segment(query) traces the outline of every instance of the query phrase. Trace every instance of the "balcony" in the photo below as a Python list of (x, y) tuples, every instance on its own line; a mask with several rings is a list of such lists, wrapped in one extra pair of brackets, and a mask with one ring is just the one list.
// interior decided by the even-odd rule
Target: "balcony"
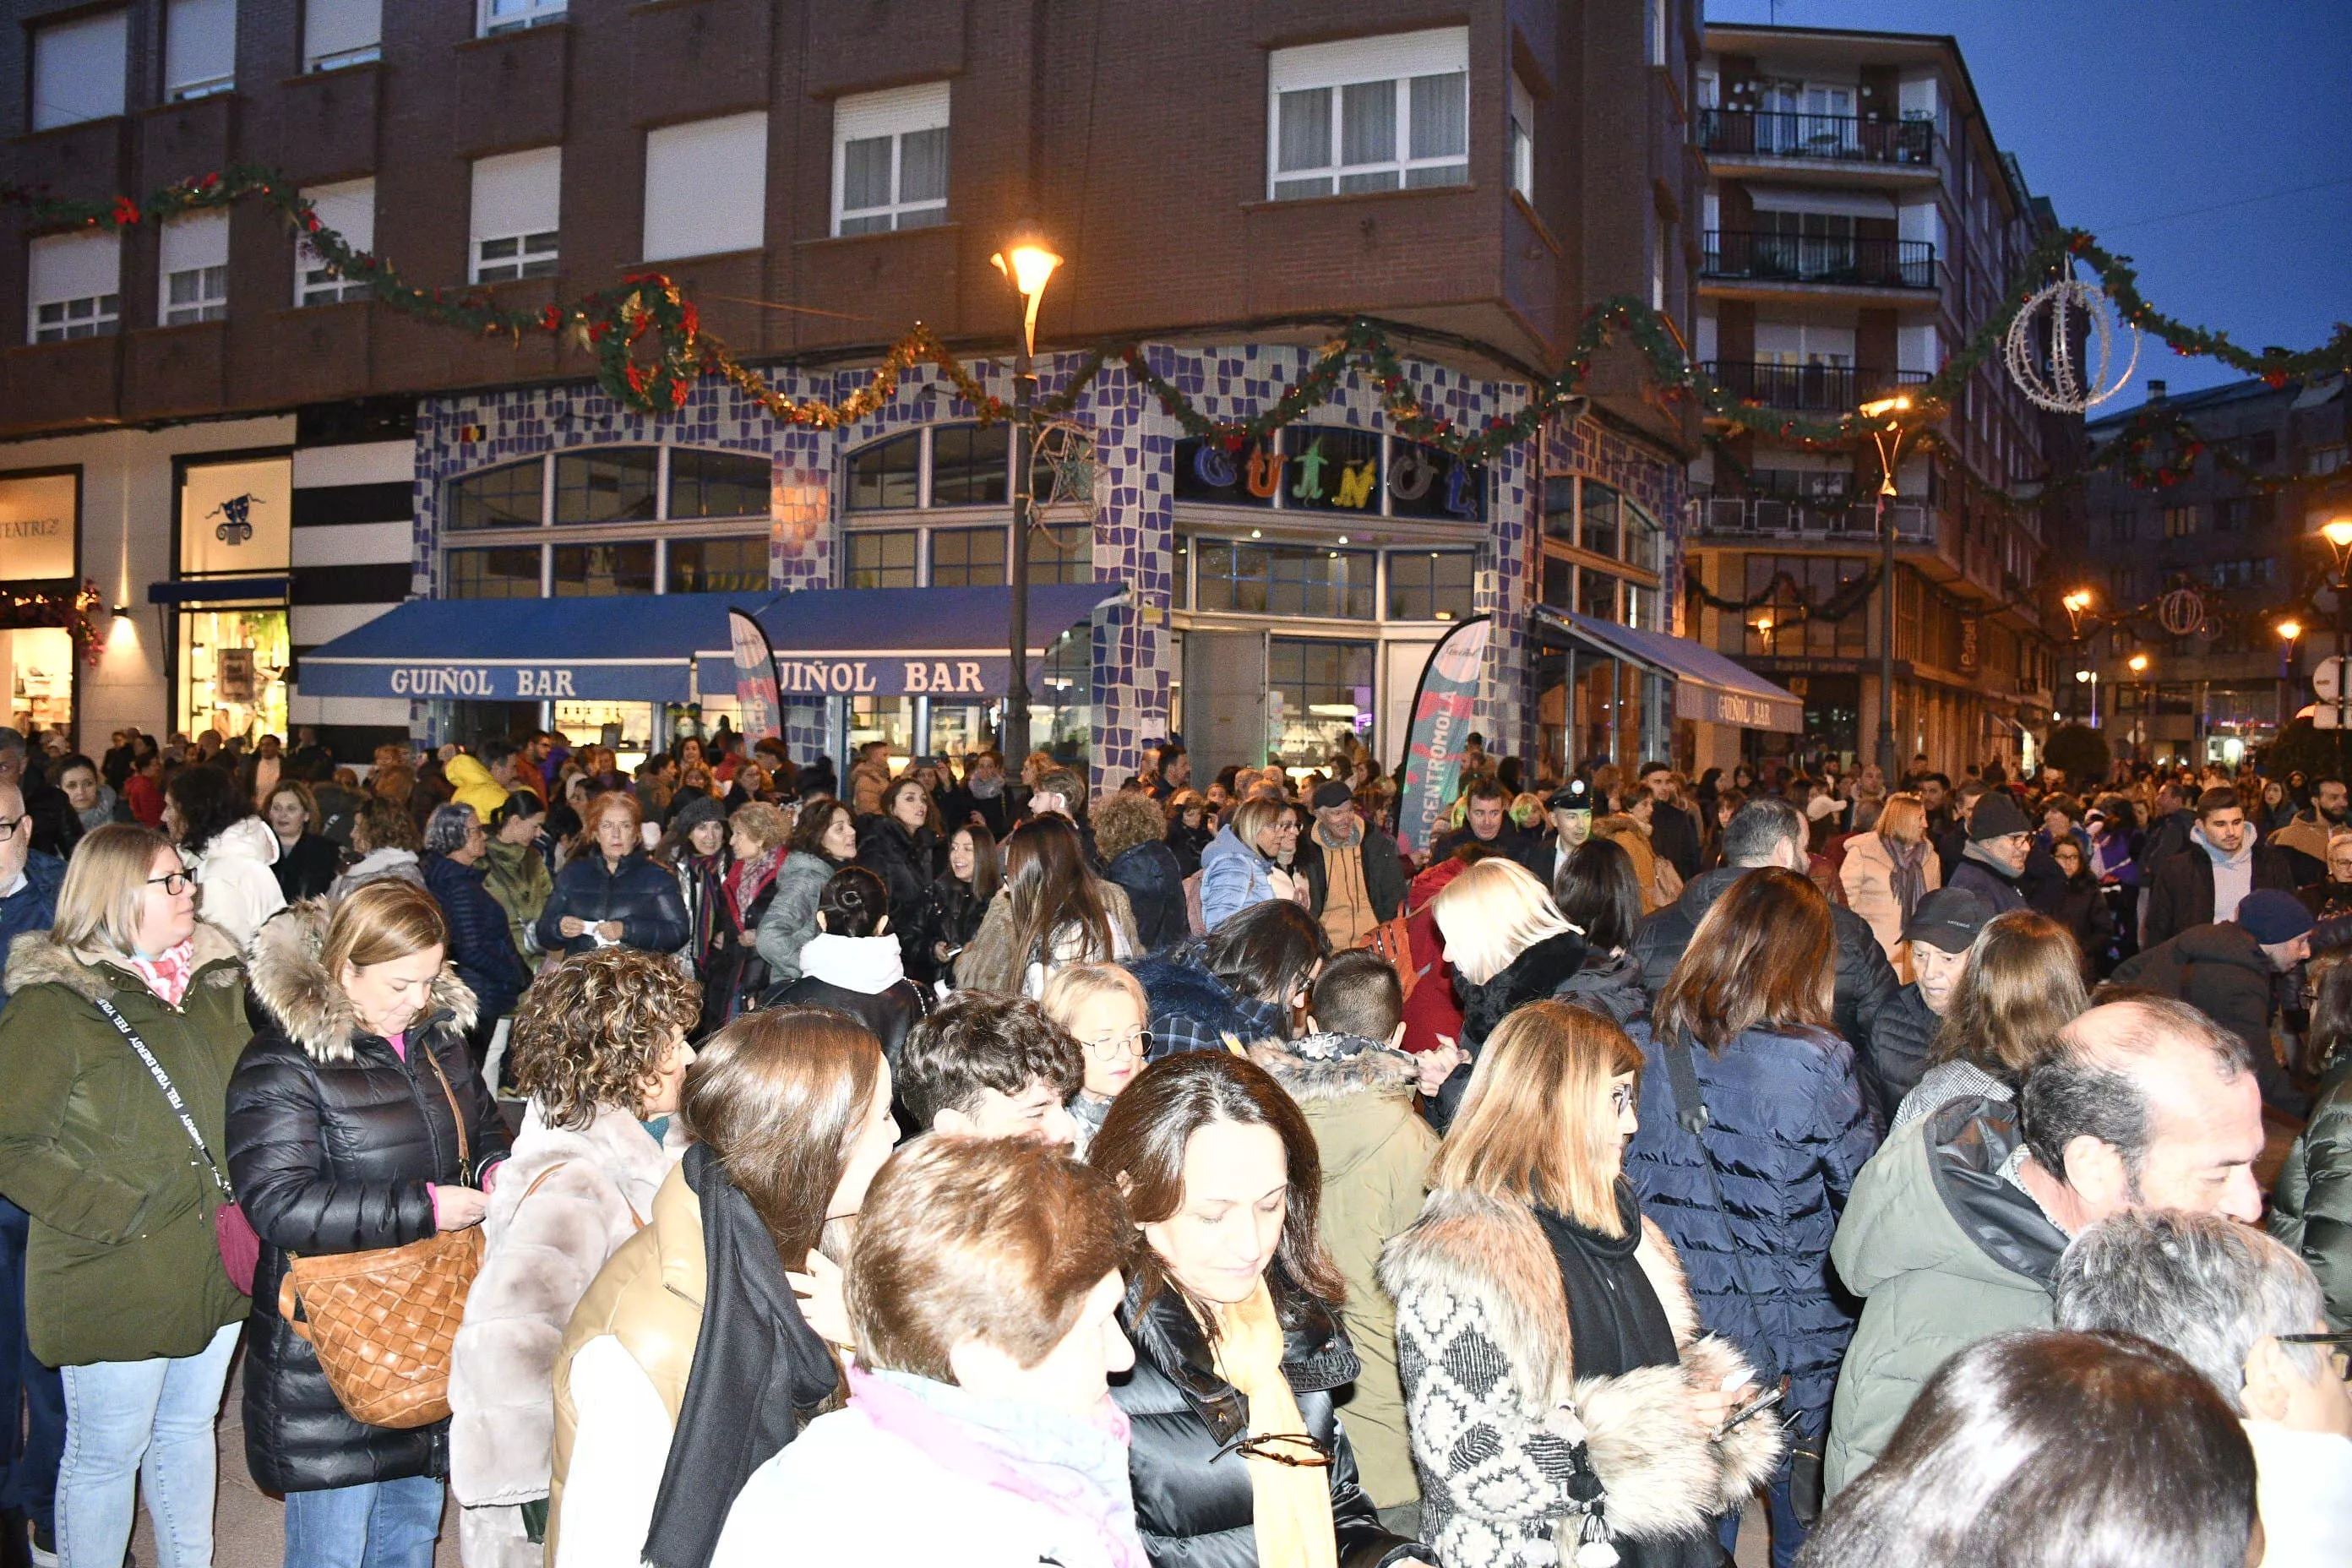
[(1699, 110), (1699, 144), (1706, 153), (1738, 159), (1755, 157), (1932, 169), (1934, 163), (1934, 124), (1927, 120), (1888, 121), (1851, 116), (1709, 108)]
[(1840, 365), (1710, 361), (1702, 363), (1704, 371), (1732, 395), (1775, 409), (1813, 413), (1846, 413), (1857, 407), (1861, 402), (1897, 387), (1922, 384), (1929, 378), (1924, 371), (1888, 372)]
[[(1874, 546), (1878, 537), (1874, 500), (1850, 501), (1834, 492), (1819, 500), (1701, 496), (1691, 502), (1696, 531), (1713, 543), (1728, 544), (1798, 542), (1835, 545)], [(1898, 499), (1886, 508), (1898, 543), (1932, 544), (1936, 542), (1936, 515), (1928, 502)]]
[(1705, 233), (1702, 278), (1768, 283), (1903, 290), (1933, 290), (1937, 286), (1937, 261), (1933, 242), (1843, 236), (1802, 236), (1748, 231), (1709, 230)]

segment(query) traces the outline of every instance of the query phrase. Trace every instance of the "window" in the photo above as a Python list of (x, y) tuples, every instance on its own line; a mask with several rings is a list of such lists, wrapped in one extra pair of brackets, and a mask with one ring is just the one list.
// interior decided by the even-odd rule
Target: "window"
[(568, 0), (478, 0), (478, 35), (485, 37), (563, 19)]
[(160, 243), (162, 283), (159, 319), (165, 326), (226, 319), (227, 310), (228, 212), (215, 209), (173, 219), (163, 226)]
[(1011, 435), (1009, 427), (1000, 425), (988, 428), (973, 426), (935, 427), (931, 432), (932, 447), (930, 506), (1008, 505), (1010, 499)]
[(2163, 509), (2163, 536), (2168, 539), (2185, 537), (2198, 533), (2201, 528), (2200, 509), (2197, 505), (2189, 504)]
[(849, 236), (937, 225), (947, 219), (950, 91), (944, 81), (842, 98), (835, 106), (833, 234)]
[(1435, 621), (1455, 620), (1471, 614), (1474, 569), (1474, 553), (1466, 551), (1391, 552), (1388, 557), (1387, 616), (1392, 620)]
[(1534, 99), (1528, 87), (1515, 74), (1511, 82), (1508, 162), (1509, 186), (1531, 205), (1534, 198)]
[(1579, 542), (1584, 550), (1610, 559), (1617, 559), (1619, 552), (1618, 494), (1605, 486), (1588, 482), (1583, 485)]
[(2275, 499), (2268, 494), (2226, 499), (2217, 502), (2215, 508), (2215, 527), (2217, 532), (2236, 532), (2266, 528), (2273, 519)]
[(849, 460), (849, 486), (846, 505), (849, 511), (908, 509), (919, 506), (922, 432), (917, 431), (870, 446), (853, 454)]
[(470, 474), (448, 485), (447, 525), (452, 531), (540, 525), (542, 521), (544, 464), (535, 459)]
[(1638, 570), (1654, 573), (1661, 570), (1663, 532), (1656, 521), (1640, 508), (1620, 497), (1620, 519), (1624, 548), (1622, 560)]
[(1267, 644), (1268, 719), (1279, 727), (1273, 749), (1280, 760), (1288, 764), (1320, 763), (1343, 732), (1368, 733), (1373, 718), (1375, 646), (1368, 643), (1270, 637)]
[(1372, 620), (1375, 616), (1374, 583), (1376, 557), (1373, 552), (1330, 550), (1313, 545), (1201, 539), (1194, 542), (1197, 582), (1194, 602), (1198, 610)]
[(2258, 467), (2266, 466), (2276, 461), (2277, 443), (2275, 432), (2265, 430), (2233, 438), (2225, 445), (2241, 462)]
[(170, 0), (166, 17), (164, 48), (164, 95), (167, 100), (188, 100), (234, 89), (236, 0)]
[(555, 275), (557, 268), (562, 149), (551, 147), (477, 160), (472, 166), (470, 236), (473, 281), (492, 282)]
[(734, 538), (670, 541), (667, 548), (667, 593), (757, 592), (769, 585), (769, 540), (764, 534)]
[(1618, 579), (1612, 575), (1584, 567), (1579, 574), (1578, 609), (1580, 613), (1607, 622), (1616, 622), (1619, 618), (1617, 597)]
[(655, 582), (655, 544), (649, 542), (559, 545), (552, 548), (552, 591), (554, 596), (582, 596), (654, 593)]
[(120, 240), (118, 235), (77, 233), (35, 238), (29, 245), (28, 295), (30, 342), (44, 342), (112, 334), (119, 329)]
[(647, 261), (759, 248), (764, 237), (768, 115), (762, 110), (657, 128), (646, 133), (642, 254)]
[(1008, 580), (1007, 530), (1002, 527), (933, 530), (930, 535), (931, 563), (929, 584), (934, 586), (1003, 585)]
[(1457, 27), (1277, 50), (1269, 57), (1269, 80), (1272, 99), (1269, 195), (1278, 200), (1468, 183), (1468, 29)]
[[(301, 194), (312, 205), (320, 226), (336, 232), (352, 252), (369, 252), (374, 246), (374, 182), (372, 178), (307, 189)], [(296, 301), (298, 307), (367, 299), (371, 291), (364, 283), (346, 281), (305, 241), (298, 241)]]
[(446, 597), (467, 599), (509, 599), (541, 597), (541, 549), (535, 545), (452, 551), (446, 552), (443, 591)]
[(767, 456), (673, 448), (670, 457), (669, 506), (667, 515), (673, 521), (709, 518), (767, 516), (771, 501), (771, 463)]
[(2118, 510), (2110, 514), (2108, 531), (2110, 542), (2114, 543), (2128, 543), (2135, 539), (2137, 532), (2137, 514), (2127, 511)]
[(380, 59), (382, 0), (306, 0), (303, 21), (304, 70), (325, 71)]
[(1029, 539), (1028, 560), (1028, 579), (1031, 584), (1085, 584), (1093, 580), (1092, 530), (1088, 523), (1076, 522), (1033, 529)]
[(125, 112), (127, 13), (118, 10), (39, 28), (33, 33), (32, 100), (28, 116), (31, 129), (37, 132)]
[(2347, 447), (2345, 443), (2312, 447), (2305, 454), (2304, 471), (2306, 475), (2316, 476), (2331, 475), (2343, 469), (2347, 463)]
[(625, 447), (562, 455), (556, 458), (553, 521), (559, 525), (652, 520), (656, 517), (656, 494), (659, 453), (656, 447)]
[(845, 536), (846, 587), (915, 587), (918, 531), (913, 530), (879, 531), (852, 531)]

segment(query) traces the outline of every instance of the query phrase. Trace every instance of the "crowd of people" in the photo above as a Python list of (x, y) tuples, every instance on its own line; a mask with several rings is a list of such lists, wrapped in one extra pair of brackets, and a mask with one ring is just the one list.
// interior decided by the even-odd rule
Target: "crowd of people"
[(1776, 1568), (1999, 1563), (2204, 1568), (2352, 1562), (2352, 830), (2342, 781), (2120, 767), (2105, 780), (1907, 771), (1588, 764), (1561, 778), (1472, 742), (1442, 834), (1416, 856), (1399, 847), (1397, 780), (1352, 743), (1315, 769), (1230, 767), (1202, 786), (1173, 742), (1103, 793), (1051, 754), (803, 762), (719, 729), (636, 763), (552, 731), (339, 763), (315, 739), (118, 736), (100, 761), (0, 730), (0, 1561), (121, 1568), (142, 1500), (165, 1568), (211, 1563), (218, 1411), (239, 1366), (247, 1468), (285, 1504), (289, 1568), (425, 1568), (452, 1505), (467, 1568), (748, 1568), (772, 1561), (1181, 1568), (1702, 1568), (1760, 1525)]

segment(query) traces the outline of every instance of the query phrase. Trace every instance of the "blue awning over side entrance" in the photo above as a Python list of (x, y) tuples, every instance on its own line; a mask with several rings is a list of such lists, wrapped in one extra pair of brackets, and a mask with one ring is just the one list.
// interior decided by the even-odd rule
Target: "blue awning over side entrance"
[[(780, 692), (783, 697), (922, 695), (980, 698), (1002, 694), (1008, 683), (1011, 589), (1006, 585), (948, 587), (806, 590), (775, 596), (757, 616), (775, 652)], [(1028, 591), (1027, 642), (1033, 675), (1057, 638), (1126, 592), (1118, 582), (1033, 584)], [(716, 680), (732, 688), (732, 665), (716, 652), (705, 660), (702, 676), (706, 690)]]
[(1676, 680), (1676, 717), (1793, 734), (1803, 732), (1803, 704), (1793, 695), (1699, 643), (1662, 631), (1630, 627), (1544, 605), (1536, 610), (1538, 624), (1605, 655), (1630, 660)]

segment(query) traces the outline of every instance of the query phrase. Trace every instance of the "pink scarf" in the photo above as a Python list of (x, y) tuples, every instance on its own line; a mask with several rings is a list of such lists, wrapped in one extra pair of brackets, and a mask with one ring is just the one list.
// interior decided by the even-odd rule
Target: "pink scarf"
[(153, 959), (133, 954), (129, 961), (131, 968), (142, 977), (155, 994), (173, 1007), (181, 1005), (193, 974), (193, 941), (192, 936)]

